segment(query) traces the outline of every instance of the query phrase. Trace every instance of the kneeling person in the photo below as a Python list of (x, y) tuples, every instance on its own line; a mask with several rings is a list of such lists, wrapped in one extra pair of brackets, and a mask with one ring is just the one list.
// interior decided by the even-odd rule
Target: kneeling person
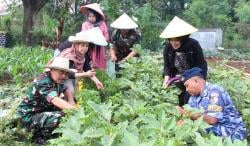
[(21, 118), (22, 124), (29, 130), (33, 132), (33, 137), (37, 144), (43, 144), (47, 139), (51, 138), (53, 130), (59, 125), (60, 119), (64, 114), (62, 110), (65, 109), (72, 109), (76, 108), (75, 101), (74, 103), (73, 97), (70, 92), (63, 83), (68, 77), (68, 73), (73, 72), (69, 68), (69, 60), (64, 58), (57, 57), (53, 61), (47, 68), (50, 70), (42, 74), (35, 78), (32, 84), (23, 100), (20, 104), (17, 110), (18, 114)]
[[(192, 120), (196, 120), (198, 118), (203, 115), (203, 120), (213, 126), (205, 130), (208, 132), (213, 132), (216, 136), (229, 137), (233, 140), (237, 139), (241, 140), (245, 139), (247, 134), (245, 126), (241, 117), (239, 113), (235, 107), (229, 95), (222, 87), (209, 83), (204, 80), (203, 74), (201, 69), (197, 67), (191, 69), (184, 72), (183, 77), (183, 81), (187, 91), (191, 94), (191, 96), (188, 103), (191, 107), (205, 110), (204, 114), (189, 115)], [(186, 110), (180, 107), (177, 107), (182, 114), (186, 114), (187, 112)]]

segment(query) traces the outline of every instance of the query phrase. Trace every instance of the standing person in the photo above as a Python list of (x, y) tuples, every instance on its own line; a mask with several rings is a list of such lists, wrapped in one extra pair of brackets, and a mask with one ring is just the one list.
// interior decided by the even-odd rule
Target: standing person
[[(109, 42), (109, 37), (108, 30), (107, 26), (105, 22), (105, 17), (99, 5), (100, 4), (94, 3), (86, 5), (82, 6), (81, 5), (80, 11), (87, 16), (86, 23), (85, 21), (82, 25), (82, 31), (90, 29), (96, 27), (98, 27), (101, 31), (107, 42), (108, 40)], [(92, 66), (99, 69), (104, 70), (106, 69), (106, 58), (105, 47), (103, 46), (97, 45), (93, 45), (90, 49), (91, 58), (92, 62)]]
[(131, 50), (132, 46), (140, 43), (140, 32), (136, 28), (139, 26), (125, 13), (122, 15), (114, 21), (111, 25), (111, 27), (115, 28), (115, 29), (112, 33), (111, 39), (110, 54), (111, 61), (116, 62), (116, 71), (120, 70), (118, 65), (121, 61), (122, 62), (131, 57), (135, 57), (139, 55), (136, 51)]
[(229, 137), (233, 140), (237, 139), (242, 140), (246, 138), (247, 134), (245, 125), (239, 113), (235, 107), (228, 93), (221, 87), (210, 83), (205, 81), (204, 76), (202, 69), (196, 67), (191, 69), (184, 72), (183, 77), (183, 82), (186, 87), (187, 92), (191, 94), (188, 104), (194, 108), (202, 109), (206, 112), (198, 114), (194, 114), (190, 113), (183, 108), (178, 106), (177, 107), (181, 114), (185, 114), (189, 116), (193, 120), (195, 120), (202, 116), (203, 116), (203, 120), (213, 126), (206, 129), (207, 132), (210, 132), (217, 136)]
[(75, 103), (73, 99), (73, 96), (67, 88), (63, 83), (68, 77), (68, 73), (74, 73), (69, 68), (69, 60), (64, 58), (56, 57), (50, 65), (48, 65), (49, 71), (45, 72), (34, 79), (31, 86), (28, 90), (26, 95), (23, 100), (18, 107), (17, 112), (21, 119), (23, 125), (33, 132), (33, 138), (37, 144), (42, 144), (46, 143), (46, 140), (52, 138), (52, 131), (57, 127), (59, 123), (61, 118), (64, 114), (62, 110), (67, 109), (75, 109), (76, 107)]
[(59, 57), (61, 57), (69, 59), (71, 62), (71, 67), (77, 70), (77, 72), (74, 76), (70, 76), (71, 79), (66, 82), (67, 85), (70, 89), (73, 94), (75, 90), (75, 86), (77, 82), (77, 79), (76, 81), (73, 79), (78, 78), (83, 76), (87, 76), (91, 78), (91, 80), (95, 82), (97, 88), (99, 89), (103, 89), (103, 85), (98, 79), (95, 75), (95, 71), (94, 73), (93, 70), (91, 70), (87, 72), (83, 72), (83, 67), (85, 60), (85, 55), (88, 50), (89, 44), (90, 43), (92, 43), (100, 45), (107, 45), (107, 43), (101, 33), (99, 28), (90, 29), (86, 31), (81, 31), (83, 32), (78, 33), (74, 36), (70, 36), (69, 38), (69, 42), (73, 43), (71, 47), (64, 50), (60, 53)]
[[(202, 49), (199, 44), (197, 40), (190, 38), (190, 34), (197, 31), (198, 30), (183, 20), (175, 16), (171, 22), (169, 23), (160, 36), (160, 37), (168, 40), (166, 40), (167, 42), (163, 53), (164, 61), (164, 76), (163, 87), (167, 87), (170, 84), (171, 78), (176, 78), (176, 76), (180, 76), (185, 71), (194, 67), (200, 67), (204, 71), (203, 75), (205, 79), (207, 75), (207, 63), (205, 60)], [(182, 91), (179, 96), (179, 105), (181, 106), (187, 103), (190, 96), (186, 90), (186, 89), (182, 82), (177, 82), (176, 85)]]

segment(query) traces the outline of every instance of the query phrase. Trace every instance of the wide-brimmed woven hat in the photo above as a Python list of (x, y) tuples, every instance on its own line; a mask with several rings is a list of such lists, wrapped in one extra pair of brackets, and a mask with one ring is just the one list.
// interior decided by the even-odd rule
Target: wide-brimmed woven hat
[(52, 62), (52, 63), (46, 66), (46, 68), (50, 69), (45, 71), (49, 71), (51, 69), (55, 69), (65, 71), (70, 73), (74, 73), (75, 71), (74, 69), (70, 69), (69, 66), (69, 59), (64, 58), (60, 57), (55, 57)]
[(174, 38), (183, 36), (188, 35), (197, 31), (199, 30), (188, 23), (176, 16), (171, 20), (171, 21), (166, 27), (162, 33), (161, 32), (160, 38)]
[(97, 3), (93, 3), (91, 4), (85, 5), (80, 7), (80, 12), (86, 15), (87, 15), (88, 11), (88, 9), (91, 9), (95, 11), (99, 14), (101, 15), (103, 20), (105, 19), (105, 16), (102, 10), (101, 9), (100, 5)]
[(133, 29), (138, 27), (138, 25), (125, 13), (123, 14), (119, 17), (112, 23), (111, 24), (110, 26), (117, 29)]
[(93, 41), (91, 39), (88, 32), (87, 31), (83, 31), (78, 33), (74, 36), (69, 36), (68, 41), (69, 39), (69, 42), (75, 43), (88, 42), (88, 43)]
[(90, 39), (92, 43), (97, 45), (104, 46), (108, 45), (108, 44), (103, 34), (99, 28), (100, 27), (95, 27), (91, 29), (86, 30), (88, 31), (87, 32), (89, 35)]

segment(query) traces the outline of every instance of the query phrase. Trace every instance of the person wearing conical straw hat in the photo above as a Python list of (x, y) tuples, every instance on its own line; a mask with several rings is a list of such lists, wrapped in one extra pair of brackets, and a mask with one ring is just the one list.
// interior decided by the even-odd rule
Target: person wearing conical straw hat
[(160, 38), (166, 39), (166, 44), (163, 52), (164, 62), (164, 76), (163, 87), (167, 87), (172, 84), (173, 80), (175, 84), (182, 91), (179, 96), (179, 105), (181, 106), (187, 103), (190, 96), (186, 90), (185, 86), (182, 82), (178, 82), (178, 80), (174, 80), (175, 78), (179, 78), (179, 76), (185, 72), (185, 71), (194, 67), (198, 67), (202, 69), (204, 74), (203, 75), (206, 79), (207, 73), (207, 63), (205, 60), (202, 49), (198, 41), (189, 37), (191, 33), (198, 31), (198, 29), (197, 29), (188, 23), (176, 16), (175, 16), (166, 27), (162, 33), (160, 34)]
[(95, 28), (77, 33), (75, 36), (70, 36), (68, 40), (72, 43), (71, 47), (64, 50), (59, 54), (59, 57), (68, 58), (71, 62), (71, 64), (70, 64), (72, 68), (76, 69), (77, 73), (74, 73), (76, 74), (70, 76), (70, 79), (66, 81), (67, 87), (70, 88), (71, 93), (74, 94), (75, 88), (76, 83), (77, 85), (77, 80), (75, 80), (75, 78), (77, 79), (83, 77), (90, 77), (90, 78), (96, 85), (97, 89), (103, 89), (103, 85), (95, 75), (95, 73), (93, 70), (89, 70), (85, 73), (83, 70), (85, 63), (85, 56), (88, 50), (89, 45), (91, 44), (95, 44), (103, 46), (107, 45), (107, 43), (99, 28)]
[[(90, 29), (96, 27), (98, 27), (101, 31), (107, 42), (108, 40), (109, 42), (109, 35), (107, 26), (105, 22), (105, 17), (103, 12), (100, 7), (100, 5), (96, 3), (91, 3), (93, 4), (89, 4), (82, 6), (81, 6), (80, 10), (82, 14), (86, 15), (86, 20), (82, 25), (82, 31)], [(98, 45), (94, 45), (89, 48), (89, 51), (91, 55), (92, 65), (93, 67), (101, 70), (105, 70), (106, 68), (106, 60), (105, 47), (103, 46)]]
[(138, 25), (125, 13), (124, 13), (113, 22), (111, 23), (111, 27), (115, 28), (113, 32), (112, 33), (111, 40), (110, 55), (111, 61), (116, 62), (116, 71), (119, 71), (119, 66), (118, 64), (122, 62), (131, 57), (137, 57), (139, 54), (135, 51), (131, 50), (131, 49), (135, 44), (139, 44), (140, 42), (140, 33), (137, 28), (138, 28)]
[(33, 81), (30, 87), (27, 91), (27, 94), (19, 105), (17, 109), (17, 113), (21, 120), (23, 125), (28, 129), (33, 132), (33, 139), (35, 143), (40, 144), (45, 144), (48, 139), (52, 138), (53, 134), (52, 133), (55, 128), (59, 125), (60, 119), (64, 116), (63, 109), (75, 109), (76, 107), (73, 97), (70, 93), (69, 89), (64, 85), (64, 81), (68, 78), (68, 74), (73, 72), (69, 66), (69, 60), (65, 58), (57, 57), (45, 68), (51, 69), (41, 74), (36, 78)]

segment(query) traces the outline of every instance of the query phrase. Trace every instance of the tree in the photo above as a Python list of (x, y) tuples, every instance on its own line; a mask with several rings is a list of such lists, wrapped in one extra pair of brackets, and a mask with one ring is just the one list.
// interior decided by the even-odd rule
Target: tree
[(226, 28), (231, 21), (231, 18), (228, 16), (230, 12), (229, 3), (225, 0), (217, 1), (219, 0), (205, 0), (207, 1), (201, 0), (193, 0), (191, 4), (189, 5), (187, 10), (184, 13), (185, 18), (192, 24), (197, 27), (204, 28), (216, 28), (214, 27)]
[(31, 36), (32, 36), (31, 32), (35, 23), (36, 17), (38, 13), (41, 9), (48, 1), (49, 0), (22, 0), (23, 4), (24, 12), (23, 25), (22, 40), (25, 44), (29, 45), (31, 41)]
[(238, 1), (235, 8), (234, 8), (236, 12), (236, 16), (238, 17), (240, 22), (246, 23), (250, 23), (250, 14), (249, 16), (250, 12), (250, 3), (249, 1), (241, 0), (242, 1)]

